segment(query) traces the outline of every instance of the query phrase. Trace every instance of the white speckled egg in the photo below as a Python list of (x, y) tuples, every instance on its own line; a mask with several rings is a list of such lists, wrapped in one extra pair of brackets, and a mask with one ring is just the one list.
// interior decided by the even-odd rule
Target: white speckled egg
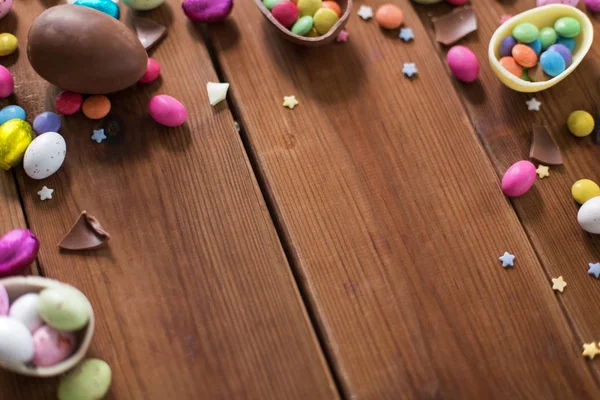
[(63, 137), (59, 134), (55, 132), (47, 132), (35, 138), (31, 143), (27, 149), (23, 161), (23, 167), (28, 176), (34, 179), (40, 180), (48, 177), (55, 173), (63, 164), (66, 154), (66, 144)]
[(7, 317), (0, 317), (0, 364), (7, 365), (14, 365), (22, 363), (26, 363), (32, 360), (34, 353), (34, 345), (32, 335), (25, 325), (18, 321)]
[(39, 300), (39, 295), (36, 293), (28, 293), (16, 299), (9, 309), (9, 317), (19, 321), (25, 325), (30, 331), (32, 333), (42, 326), (43, 323), (37, 311)]
[(0, 1), (0, 19), (7, 15), (11, 9), (11, 8), (13, 4), (13, 0), (2, 0), (4, 1)]
[(583, 205), (579, 210), (577, 218), (579, 224), (584, 231), (595, 234), (600, 234), (600, 197), (594, 197), (583, 204)]

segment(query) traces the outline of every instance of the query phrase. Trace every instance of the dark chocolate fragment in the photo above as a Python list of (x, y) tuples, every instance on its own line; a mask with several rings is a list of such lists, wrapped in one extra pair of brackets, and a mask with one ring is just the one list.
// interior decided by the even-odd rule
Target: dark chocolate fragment
[(91, 8), (74, 5), (59, 5), (48, 9), (35, 19), (29, 31), (27, 49), (29, 60), (35, 71), (46, 80), (62, 89), (85, 94), (104, 94), (119, 91), (136, 83), (145, 73), (147, 66), (147, 53), (134, 33), (124, 24), (108, 15)]
[(540, 82), (547, 81), (551, 79), (551, 77), (546, 74), (543, 70), (540, 64), (538, 63), (537, 65), (533, 67), (528, 69), (528, 75), (531, 81), (534, 82)]
[(147, 50), (153, 46), (165, 36), (166, 32), (166, 27), (148, 18), (133, 16), (132, 21), (133, 25), (138, 38), (143, 46)]
[(473, 9), (468, 7), (454, 9), (452, 12), (441, 17), (432, 18), (437, 41), (445, 45), (450, 45), (454, 43), (477, 29), (477, 21), (475, 13)]
[(600, 145), (600, 109), (598, 105), (598, 104), (595, 105), (594, 122), (594, 128), (592, 132), (592, 138), (593, 142), (597, 145)]
[(125, 124), (122, 118), (116, 114), (111, 113), (104, 118), (102, 126), (106, 138), (105, 142), (111, 144), (116, 144), (121, 143), (124, 137), (125, 133)]
[(86, 211), (82, 211), (78, 219), (67, 234), (61, 241), (58, 246), (62, 249), (69, 250), (89, 250), (98, 248), (108, 241), (111, 237), (109, 233), (104, 230), (96, 218), (88, 214)]
[(561, 153), (559, 148), (553, 139), (546, 127), (541, 125), (533, 124), (532, 140), (529, 157), (544, 164), (555, 165), (559, 165), (563, 164)]

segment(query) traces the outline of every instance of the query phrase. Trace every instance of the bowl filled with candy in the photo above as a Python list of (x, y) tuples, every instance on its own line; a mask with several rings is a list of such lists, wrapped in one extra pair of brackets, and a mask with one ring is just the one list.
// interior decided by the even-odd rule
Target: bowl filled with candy
[(91, 304), (84, 294), (72, 286), (53, 280), (40, 277), (11, 277), (0, 280), (0, 367), (22, 375), (41, 377), (57, 376), (71, 369), (83, 359), (89, 347), (93, 336), (95, 321)]
[(499, 27), (491, 38), (488, 51), (490, 65), (502, 82), (510, 88), (520, 92), (538, 92), (553, 86), (571, 74), (584, 58), (593, 43), (593, 27), (588, 17), (577, 8), (560, 4), (551, 4), (526, 11), (513, 17)]
[(343, 29), (350, 15), (352, 7), (352, 0), (255, 0), (258, 7), (267, 19), (283, 37), (294, 43), (306, 46), (319, 46), (332, 42)]

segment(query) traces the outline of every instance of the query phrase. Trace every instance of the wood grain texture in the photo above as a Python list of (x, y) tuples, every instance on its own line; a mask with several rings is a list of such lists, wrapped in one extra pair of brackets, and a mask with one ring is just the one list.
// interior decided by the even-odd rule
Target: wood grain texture
[[(405, 13), (405, 24), (413, 28), (417, 39), (407, 45), (397, 38), (397, 32), (382, 32), (373, 21), (365, 22), (356, 17), (357, 3), (348, 25), (350, 42), (317, 49), (299, 48), (274, 35), (251, 2), (238, 2), (231, 17), (225, 24), (211, 27), (211, 36), (225, 77), (232, 85), (230, 98), (237, 106), (249, 147), (255, 157), (313, 309), (347, 398), (371, 399), (594, 398), (600, 395), (599, 388), (580, 352), (580, 344), (569, 325), (513, 209), (500, 191), (498, 177), (479, 141), (442, 62), (408, 1), (397, 1)], [(497, 258), (507, 249), (517, 255), (517, 269), (502, 270)], [(415, 62), (420, 71), (417, 77), (409, 80), (402, 75), (403, 62)], [(280, 106), (284, 95), (294, 95), (301, 103), (292, 111)], [(368, 3), (375, 8), (385, 1), (372, 1)]]
[[(113, 112), (125, 122), (120, 135), (100, 145), (90, 139), (93, 130), (103, 126), (101, 121), (90, 121), (80, 114), (63, 119), (62, 133), (68, 146), (66, 162), (60, 172), (42, 182), (28, 179), (21, 170), (17, 173), (31, 227), (39, 236), (42, 244), (39, 259), (44, 275), (73, 284), (89, 296), (97, 317), (97, 328), (90, 355), (104, 359), (113, 367), (112, 399), (279, 399), (334, 398), (338, 397), (258, 187), (226, 104), (210, 107), (205, 90), (206, 82), (218, 80), (197, 29), (188, 23), (177, 2), (169, 3), (146, 15), (169, 27), (168, 36), (150, 54), (162, 64), (162, 79), (152, 85), (136, 87), (111, 96)], [(16, 101), (32, 116), (51, 108), (57, 90), (44, 82), (30, 69), (25, 52), (25, 37), (31, 21), (45, 9), (39, 1), (28, 0), (14, 3), (14, 30), (21, 40), (19, 53), (10, 67), (17, 81)], [(96, 216), (113, 238), (107, 247), (97, 251), (78, 253), (59, 252), (56, 245), (83, 209)], [(153, 94), (168, 93), (187, 105), (188, 121), (182, 128), (169, 129), (158, 126), (148, 115), (147, 104)], [(56, 380), (35, 381), (1, 373), (0, 379), (2, 399), (55, 399)], [(43, 184), (55, 189), (52, 201), (41, 202), (36, 193)]]
[[(591, 137), (581, 139), (572, 136), (566, 127), (567, 116), (573, 111), (583, 109), (594, 114), (599, 101), (598, 92), (600, 85), (600, 49), (597, 44), (592, 46), (587, 56), (577, 69), (561, 83), (546, 91), (532, 95), (517, 93), (503, 86), (486, 62), (488, 42), (499, 23), (501, 14), (515, 15), (531, 7), (530, 2), (519, 1), (512, 3), (474, 3), (479, 25), (478, 33), (469, 36), (460, 42), (473, 50), (482, 64), (479, 81), (471, 85), (455, 82), (455, 86), (462, 98), (471, 119), (500, 177), (513, 162), (528, 158), (533, 123), (546, 125), (561, 149), (565, 165), (550, 168), (550, 177), (537, 181), (532, 190), (512, 202), (549, 277), (563, 276), (568, 285), (563, 295), (558, 297), (574, 327), (580, 343), (598, 340), (600, 329), (600, 310), (595, 306), (600, 300), (600, 282), (587, 274), (588, 263), (600, 261), (600, 237), (583, 232), (577, 222), (578, 206), (571, 197), (571, 187), (575, 181), (585, 178), (600, 182), (600, 172), (597, 167), (600, 150)], [(417, 7), (426, 27), (430, 14), (441, 14), (449, 11), (449, 7), (437, 5), (433, 7)], [(534, 96), (543, 103), (539, 112), (528, 111), (525, 102)], [(588, 13), (595, 27), (595, 41), (600, 40), (600, 18)], [(441, 46), (437, 48), (441, 57), (445, 57), (446, 50)], [(598, 362), (589, 363), (598, 371)], [(428, 33), (433, 39), (433, 29)]]

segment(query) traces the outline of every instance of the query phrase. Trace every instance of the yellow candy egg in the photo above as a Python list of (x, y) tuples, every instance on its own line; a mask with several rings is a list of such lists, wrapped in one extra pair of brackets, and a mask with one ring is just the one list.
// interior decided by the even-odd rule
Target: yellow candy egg
[(316, 29), (313, 26), (306, 36), (309, 37), (316, 37), (320, 36)]
[(18, 46), (18, 42), (17, 38), (13, 35), (9, 33), (2, 33), (0, 36), (0, 56), (5, 56), (11, 54), (16, 50)]
[(0, 126), (0, 169), (7, 170), (17, 165), (22, 161), (25, 151), (33, 139), (33, 131), (31, 126), (25, 121), (18, 119), (14, 119), (6, 122)]
[(574, 135), (578, 137), (584, 137), (590, 135), (594, 128), (594, 119), (592, 115), (586, 111), (578, 110), (570, 114), (567, 121), (567, 125), (570, 132)]
[(322, 7), (322, 0), (297, 0), (297, 5), (299, 12), (300, 16), (309, 16), (313, 17), (317, 11)]
[(319, 34), (324, 35), (336, 24), (339, 19), (339, 17), (335, 11), (329, 8), (320, 8), (315, 12), (313, 19), (313, 23), (315, 28)]
[(572, 195), (576, 202), (580, 204), (583, 204), (592, 198), (600, 196), (600, 187), (594, 182), (588, 179), (583, 179), (576, 182), (572, 187)]

